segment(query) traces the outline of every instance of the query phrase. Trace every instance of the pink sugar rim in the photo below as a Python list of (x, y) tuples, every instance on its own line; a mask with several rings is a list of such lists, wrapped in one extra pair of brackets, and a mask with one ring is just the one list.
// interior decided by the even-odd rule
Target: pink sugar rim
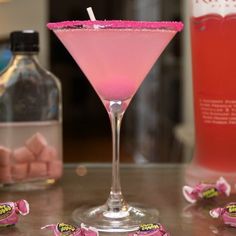
[(113, 28), (121, 28), (126, 27), (124, 28), (145, 29), (164, 29), (169, 30), (180, 31), (183, 29), (183, 25), (184, 26), (182, 22), (170, 21), (158, 21), (154, 22), (140, 21), (125, 21), (119, 20), (97, 21), (93, 21), (87, 20), (89, 21), (66, 21), (53, 23), (49, 23), (48, 22), (47, 27), (52, 30), (57, 29), (73, 28), (74, 27), (82, 26), (82, 28), (93, 28), (94, 24), (95, 25), (99, 27), (100, 25), (102, 29), (104, 27)]

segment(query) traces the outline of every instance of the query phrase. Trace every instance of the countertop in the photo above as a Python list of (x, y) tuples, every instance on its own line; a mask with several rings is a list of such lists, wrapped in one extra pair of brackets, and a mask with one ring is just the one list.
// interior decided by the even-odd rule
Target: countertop
[[(121, 165), (121, 182), (124, 197), (128, 203), (137, 202), (150, 207), (157, 208), (160, 213), (159, 222), (165, 226), (172, 236), (211, 236), (215, 235), (226, 236), (236, 236), (236, 228), (225, 227), (220, 219), (212, 219), (209, 215), (209, 210), (215, 207), (223, 205), (231, 201), (236, 201), (236, 196), (232, 195), (228, 198), (221, 197), (215, 200), (192, 205), (186, 202), (182, 195), (182, 187), (184, 183), (184, 175), (185, 165), (161, 164), (155, 164), (139, 165), (132, 164), (128, 165)], [(19, 223), (15, 226), (4, 228), (0, 228), (0, 235), (11, 236), (43, 236), (52, 235), (52, 233), (39, 229), (44, 225), (61, 222), (74, 224), (72, 217), (73, 210), (80, 206), (89, 204), (100, 205), (106, 201), (109, 193), (111, 181), (111, 165), (107, 164), (67, 164), (64, 169), (64, 174), (62, 179), (52, 187), (46, 190), (24, 191), (18, 192), (0, 190), (0, 202), (13, 201), (20, 199), (26, 199), (30, 204), (30, 215), (20, 217)]]

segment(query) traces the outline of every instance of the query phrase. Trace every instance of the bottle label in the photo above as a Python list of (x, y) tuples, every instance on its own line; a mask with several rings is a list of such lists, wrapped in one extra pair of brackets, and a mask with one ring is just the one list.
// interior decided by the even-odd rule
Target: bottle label
[(192, 0), (193, 4), (193, 15), (194, 17), (198, 17), (211, 14), (217, 14), (223, 16), (223, 17), (230, 14), (236, 13), (236, 1), (234, 0)]

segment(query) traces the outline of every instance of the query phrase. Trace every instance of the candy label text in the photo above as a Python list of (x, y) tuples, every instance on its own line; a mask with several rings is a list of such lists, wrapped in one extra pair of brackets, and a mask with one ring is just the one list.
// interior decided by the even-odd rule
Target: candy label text
[(160, 227), (158, 224), (142, 224), (141, 226), (140, 224), (140, 229), (138, 230), (143, 231), (149, 231), (157, 229), (161, 228)]
[(10, 215), (12, 211), (12, 207), (11, 206), (7, 204), (2, 204), (4, 205), (0, 205), (0, 220), (3, 219), (4, 219)]
[(61, 224), (58, 224), (58, 231), (62, 233), (69, 232), (73, 232), (77, 229), (72, 225), (63, 223), (59, 223)]
[(201, 194), (203, 194), (203, 198), (207, 199), (215, 197), (219, 195), (218, 191), (216, 190), (218, 189), (212, 188), (206, 190)]
[(229, 215), (234, 216), (236, 217), (236, 204), (233, 204), (226, 206), (226, 209), (229, 214)]

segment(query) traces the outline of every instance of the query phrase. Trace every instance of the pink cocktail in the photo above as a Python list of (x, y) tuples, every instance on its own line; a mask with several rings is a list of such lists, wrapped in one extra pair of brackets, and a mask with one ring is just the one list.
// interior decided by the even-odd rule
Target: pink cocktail
[(147, 74), (162, 52), (177, 32), (182, 30), (183, 25), (179, 22), (146, 22), (124, 21), (73, 21), (71, 22), (49, 23), (48, 27), (54, 31), (54, 32), (71, 54), (86, 76), (101, 99), (109, 115), (112, 127), (113, 147), (112, 184), (110, 194), (106, 203), (102, 206), (89, 209), (77, 209), (74, 213), (75, 220), (95, 227), (102, 231), (106, 231), (119, 232), (135, 230), (141, 223), (148, 222), (156, 222), (157, 218), (158, 212), (154, 210), (149, 210), (130, 206), (124, 199), (121, 191), (119, 169), (119, 150), (120, 126), (123, 115), (131, 100)]

